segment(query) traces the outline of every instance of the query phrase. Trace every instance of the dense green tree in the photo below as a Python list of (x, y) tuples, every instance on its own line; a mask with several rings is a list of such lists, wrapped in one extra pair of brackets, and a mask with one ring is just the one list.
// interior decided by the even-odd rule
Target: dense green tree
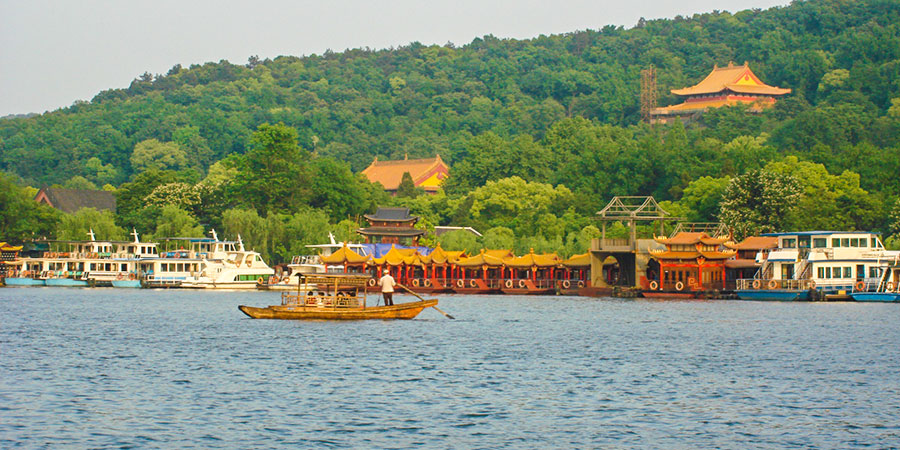
[(72, 214), (62, 214), (60, 221), (57, 227), (56, 234), (57, 238), (61, 240), (89, 240), (89, 232), (93, 231), (94, 235), (97, 240), (123, 240), (127, 238), (128, 232), (123, 228), (116, 225), (114, 214), (109, 210), (99, 211), (93, 208), (83, 208)]
[(416, 187), (412, 178), (409, 172), (404, 172), (396, 194), (398, 198), (415, 197), (425, 192), (423, 191), (417, 191)]
[(152, 234), (153, 238), (172, 237), (204, 237), (204, 227), (198, 224), (197, 219), (187, 211), (175, 204), (165, 204), (159, 208), (160, 215), (156, 227)]
[(831, 175), (823, 165), (799, 160), (792, 155), (781, 161), (767, 164), (766, 171), (792, 177), (798, 181), (802, 191), (796, 202), (796, 206), (787, 213), (788, 221), (795, 230), (857, 230), (868, 231), (874, 229), (876, 217), (881, 211), (880, 205), (864, 190), (859, 185), (859, 175), (848, 170), (839, 175)]
[(61, 214), (57, 210), (33, 200), (35, 194), (17, 185), (14, 177), (0, 171), (0, 240), (16, 244), (20, 244), (33, 239), (53, 237)]
[(187, 156), (184, 150), (179, 147), (178, 144), (171, 142), (161, 142), (156, 139), (147, 139), (136, 144), (131, 157), (131, 166), (135, 171), (156, 170), (177, 170), (186, 166), (187, 162)]
[(785, 230), (790, 224), (790, 217), (800, 196), (802, 188), (797, 180), (789, 175), (763, 170), (754, 170), (731, 180), (725, 191), (721, 205), (720, 220), (733, 231), (737, 239), (766, 232), (771, 232)]
[(61, 187), (68, 189), (93, 190), (97, 190), (97, 186), (84, 177), (79, 175), (76, 175), (65, 182)]
[(679, 202), (682, 206), (687, 207), (690, 213), (686, 218), (691, 222), (717, 222), (720, 209), (720, 204), (727, 187), (730, 183), (731, 179), (727, 177), (718, 178), (706, 177), (702, 177), (691, 182), (684, 190), (682, 198)]
[(490, 249), (511, 249), (515, 246), (516, 237), (514, 233), (511, 229), (504, 227), (493, 227), (484, 232), (481, 238), (481, 242), (484, 247)]
[(297, 145), (297, 130), (283, 124), (271, 125), (263, 123), (253, 135), (251, 141), (252, 149), (242, 158), (237, 161), (238, 174), (231, 180), (229, 188), (230, 197), (235, 204), (255, 208), (259, 214), (265, 214), (269, 211), (294, 211), (309, 200), (311, 196), (307, 161), (309, 154)]
[(444, 233), (437, 237), (438, 242), (444, 250), (453, 251), (465, 251), (470, 255), (475, 253), (483, 247), (479, 242), (476, 236), (469, 231), (461, 230), (456, 230)]

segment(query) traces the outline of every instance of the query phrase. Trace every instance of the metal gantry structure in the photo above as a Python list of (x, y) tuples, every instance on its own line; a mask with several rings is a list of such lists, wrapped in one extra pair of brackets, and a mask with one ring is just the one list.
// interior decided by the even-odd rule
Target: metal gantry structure
[(641, 71), (640, 113), (643, 121), (647, 123), (651, 123), (651, 112), (657, 105), (656, 71), (654, 66), (651, 64), (649, 68)]
[(637, 221), (660, 221), (660, 235), (664, 235), (664, 222), (669, 221), (676, 221), (681, 219), (673, 216), (658, 205), (653, 196), (615, 196), (606, 206), (597, 213), (597, 219), (601, 221), (602, 240), (606, 240), (606, 222), (627, 222), (630, 229), (630, 245), (634, 246), (637, 238), (636, 233)]

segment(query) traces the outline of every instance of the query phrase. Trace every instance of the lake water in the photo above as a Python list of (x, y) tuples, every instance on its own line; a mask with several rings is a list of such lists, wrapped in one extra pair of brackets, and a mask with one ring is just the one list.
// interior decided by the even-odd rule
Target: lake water
[(278, 293), (92, 289), (4, 288), (0, 290), (0, 448), (261, 448), (284, 447), (315, 448), (887, 448), (900, 446), (900, 304), (772, 303), (729, 301), (649, 301), (566, 297), (440, 296), (440, 307), (458, 319), (450, 321), (429, 308), (414, 321), (309, 322), (248, 319), (236, 307), (240, 304), (263, 306), (278, 302)]

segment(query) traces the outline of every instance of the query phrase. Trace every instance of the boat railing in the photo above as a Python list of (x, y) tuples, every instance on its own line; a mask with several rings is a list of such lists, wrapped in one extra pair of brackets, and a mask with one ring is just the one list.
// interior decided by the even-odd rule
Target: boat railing
[(794, 279), (783, 280), (773, 279), (768, 280), (755, 278), (756, 279), (738, 279), (736, 283), (736, 290), (807, 290), (815, 287), (817, 285), (813, 280), (805, 279), (798, 280)]

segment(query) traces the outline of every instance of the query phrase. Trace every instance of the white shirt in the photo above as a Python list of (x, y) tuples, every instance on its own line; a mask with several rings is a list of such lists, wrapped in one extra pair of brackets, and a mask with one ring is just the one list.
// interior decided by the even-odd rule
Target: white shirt
[(379, 281), (378, 283), (382, 288), (382, 292), (387, 292), (391, 293), (394, 292), (394, 288), (395, 282), (394, 278), (389, 274), (385, 274)]

